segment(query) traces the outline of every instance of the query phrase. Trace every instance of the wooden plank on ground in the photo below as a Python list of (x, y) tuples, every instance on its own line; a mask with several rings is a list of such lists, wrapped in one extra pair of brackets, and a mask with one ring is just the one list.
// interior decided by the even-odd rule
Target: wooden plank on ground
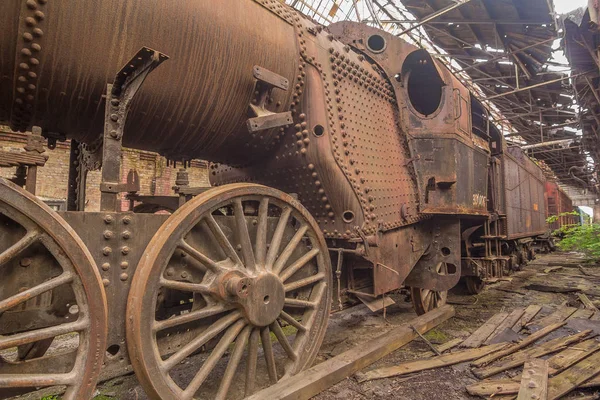
[(525, 310), (524, 314), (519, 320), (512, 328), (513, 331), (518, 332), (522, 329), (522, 327), (529, 323), (540, 311), (543, 307), (540, 305), (529, 305)]
[(557, 375), (553, 377), (549, 380), (548, 391), (548, 399), (553, 400), (558, 399), (567, 394), (600, 373), (600, 352), (597, 352), (586, 358)]
[(530, 400), (534, 399), (539, 400), (547, 400), (548, 380), (548, 364), (547, 360), (539, 359), (532, 359), (525, 363), (521, 379), (520, 388), (518, 393), (517, 400)]
[(569, 317), (568, 320), (573, 319), (589, 319), (592, 315), (593, 317), (594, 312), (593, 310), (583, 309), (579, 309)]
[(560, 306), (558, 309), (549, 315), (538, 320), (533, 321), (528, 324), (528, 326), (532, 326), (545, 327), (565, 320), (571, 315), (577, 311), (575, 307)]
[(462, 343), (461, 347), (471, 348), (475, 348), (481, 346), (488, 338), (492, 334), (499, 324), (503, 322), (508, 315), (508, 313), (502, 312), (494, 315), (490, 318)]
[(534, 358), (539, 357), (559, 351), (572, 344), (577, 343), (591, 333), (591, 329), (580, 333), (565, 337), (560, 337), (530, 348), (525, 349), (515, 353), (493, 365), (473, 370), (474, 375), (481, 379), (486, 378), (507, 370), (520, 366), (528, 360)]
[(543, 271), (547, 274), (557, 270), (559, 270), (563, 268), (562, 266), (556, 266), (554, 267), (549, 267), (544, 269)]
[(478, 382), (478, 383), (466, 386), (466, 389), (469, 394), (473, 396), (488, 397), (493, 396), (495, 399), (497, 395), (501, 395), (514, 394), (518, 393), (520, 388), (520, 382), (515, 381), (508, 379), (503, 380), (489, 381)]
[(418, 336), (411, 327), (415, 327), (420, 333), (425, 333), (455, 315), (455, 311), (452, 306), (446, 305), (429, 312), (395, 328), (388, 332), (368, 342), (357, 346), (339, 355), (288, 378), (280, 381), (276, 384), (258, 392), (245, 400), (253, 400), (266, 399), (275, 400), (306, 400), (325, 390), (350, 375), (362, 369), (413, 340)]
[[(456, 338), (435, 347), (439, 353), (444, 353), (444, 352), (453, 348), (457, 346), (463, 342), (463, 339), (459, 338)], [(427, 352), (422, 354), (422, 358), (435, 356), (436, 354), (432, 352)]]
[(596, 376), (585, 382), (581, 385), (580, 384), (579, 388), (591, 388), (600, 387), (600, 374)]
[(542, 338), (553, 331), (565, 325), (567, 322), (558, 322), (548, 326), (526, 337), (519, 342), (515, 344), (510, 345), (506, 348), (502, 350), (483, 357), (477, 360), (472, 363), (473, 366), (480, 367), (501, 358), (511, 354), (533, 343)]
[[(495, 400), (499, 394), (505, 395), (516, 394), (520, 388), (520, 383), (521, 382), (509, 379), (503, 379), (499, 380), (486, 380), (470, 385), (466, 387), (468, 393), (474, 396), (488, 397), (492, 395)], [(580, 385), (579, 388), (591, 388), (600, 387), (600, 375), (599, 375), (591, 379)]]
[(521, 308), (517, 308), (510, 313), (496, 328), (484, 343), (485, 344), (491, 344), (491, 341), (502, 332), (507, 329), (511, 329), (522, 317), (526, 309)]
[(442, 353), (455, 347), (459, 345), (464, 341), (460, 338), (456, 338), (440, 345), (436, 346), (439, 352)]
[(426, 359), (420, 359), (403, 363), (395, 366), (379, 368), (356, 375), (359, 382), (409, 374), (411, 373), (453, 365), (468, 361), (470, 361), (499, 350), (507, 346), (507, 344), (502, 343), (473, 349), (464, 350)]
[(577, 293), (577, 295), (580, 300), (586, 309), (589, 309), (594, 311), (596, 312), (600, 311), (598, 309), (591, 301), (587, 296), (586, 294), (582, 293)]
[(597, 351), (600, 350), (600, 343), (596, 338), (592, 338), (572, 346), (551, 357), (548, 359), (550, 375), (554, 375), (562, 371)]

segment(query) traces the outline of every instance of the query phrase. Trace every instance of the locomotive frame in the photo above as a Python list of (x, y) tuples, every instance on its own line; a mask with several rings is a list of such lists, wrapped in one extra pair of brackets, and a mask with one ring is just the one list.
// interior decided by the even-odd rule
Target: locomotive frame
[[(273, 0), (254, 0), (256, 4), (293, 27), (298, 58), (294, 80), (257, 65), (247, 72), (252, 92), (245, 123), (252, 143), (270, 140), (271, 157), (260, 162), (212, 164), (213, 188), (190, 188), (185, 170), (179, 171), (174, 197), (139, 196), (139, 179), (134, 171), (121, 183), (121, 154), (127, 119), (132, 102), (147, 77), (169, 57), (157, 51), (143, 47), (106, 87), (103, 135), (93, 143), (72, 142), (67, 211), (56, 213), (18, 186), (0, 179), (0, 212), (3, 234), (0, 245), (0, 266), (6, 275), (0, 290), (0, 396), (8, 396), (32, 387), (64, 385), (67, 399), (91, 398), (97, 380), (121, 375), (133, 369), (150, 397), (188, 399), (206, 391), (225, 399), (231, 389), (246, 395), (312, 364), (324, 335), (330, 309), (358, 296), (374, 298), (407, 286), (418, 314), (444, 304), (447, 291), (465, 275), (473, 292), (480, 290), (485, 278), (500, 276), (532, 256), (528, 245), (541, 231), (530, 229), (512, 237), (506, 230), (507, 213), (495, 204), (503, 189), (501, 161), (506, 149), (500, 133), (493, 130), (485, 117), (473, 123), (477, 103), (463, 85), (428, 54), (387, 33), (357, 23), (336, 23), (326, 30)], [(87, 172), (102, 167), (101, 212), (83, 212)], [(202, 366), (184, 387), (176, 379), (182, 362), (204, 349)], [(55, 337), (70, 337), (77, 333), (76, 347), (68, 352), (53, 352)], [(289, 100), (286, 112), (273, 102), (277, 94)], [(121, 197), (125, 192), (134, 211), (121, 211)], [(234, 378), (245, 356), (244, 384)], [(19, 129), (28, 115), (26, 107), (19, 107)], [(26, 188), (35, 188), (35, 173), (25, 179)], [(227, 365), (217, 366), (228, 349), (231, 353)], [(528, 252), (521, 261), (510, 258), (522, 251)], [(261, 347), (265, 363), (257, 364)], [(160, 210), (172, 212), (171, 216), (153, 213)], [(57, 136), (44, 132), (50, 143)], [(221, 380), (209, 379), (218, 372)]]

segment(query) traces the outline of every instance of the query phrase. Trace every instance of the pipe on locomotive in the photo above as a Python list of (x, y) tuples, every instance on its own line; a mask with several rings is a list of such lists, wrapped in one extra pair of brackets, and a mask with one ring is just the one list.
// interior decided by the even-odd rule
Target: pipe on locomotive
[[(0, 124), (9, 124), (14, 130), (23, 131), (39, 125), (47, 135), (55, 135), (90, 143), (102, 134), (106, 86), (126, 62), (143, 46), (159, 50), (172, 58), (149, 77), (129, 114), (123, 144), (127, 147), (158, 152), (174, 160), (197, 158), (236, 165), (245, 164), (263, 158), (279, 130), (264, 131), (259, 135), (250, 135), (246, 126), (249, 105), (254, 93), (253, 66), (259, 65), (292, 81), (296, 74), (299, 55), (293, 27), (258, 3), (250, 0), (219, 0), (218, 5), (212, 0), (177, 1), (161, 0), (1, 0), (0, 5), (0, 25), (4, 31), (0, 41)], [(268, 108), (274, 112), (289, 111), (292, 100), (292, 91), (274, 90)]]

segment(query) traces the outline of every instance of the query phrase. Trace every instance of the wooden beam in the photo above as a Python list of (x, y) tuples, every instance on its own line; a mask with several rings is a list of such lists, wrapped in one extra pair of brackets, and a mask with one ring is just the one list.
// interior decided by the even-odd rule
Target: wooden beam
[[(520, 382), (513, 379), (502, 379), (500, 380), (486, 380), (467, 386), (466, 389), (468, 393), (474, 396), (478, 396), (485, 397), (494, 396), (493, 399), (498, 398), (499, 395), (504, 395), (517, 394), (520, 388)], [(593, 378), (580, 385), (579, 388), (593, 388), (600, 387), (600, 375)]]
[(550, 371), (549, 370), (550, 375), (554, 375), (563, 371), (569, 367), (585, 358), (599, 350), (600, 350), (600, 343), (596, 338), (592, 338), (578, 344), (570, 347), (553, 356), (548, 359)]
[(506, 342), (488, 346), (460, 351), (426, 359), (420, 359), (400, 364), (401, 365), (380, 368), (362, 373), (358, 377), (359, 382), (409, 374), (426, 370), (449, 366), (476, 359), (499, 350), (507, 346)]
[(472, 371), (474, 375), (481, 379), (486, 378), (519, 366), (521, 365), (530, 359), (544, 356), (561, 350), (574, 343), (577, 343), (592, 332), (589, 330), (577, 334), (565, 337), (560, 337), (530, 348), (525, 349), (516, 353), (494, 365), (483, 368), (479, 368)]
[(500, 334), (507, 329), (511, 329), (520, 319), (523, 315), (526, 309), (521, 308), (517, 308), (510, 313), (497, 327), (484, 343), (486, 344), (490, 344), (494, 338)]
[(522, 329), (522, 327), (526, 325), (538, 314), (542, 307), (543, 306), (537, 305), (531, 305), (526, 308), (524, 313), (523, 315), (519, 320), (512, 328), (513, 331), (518, 332)]
[(473, 366), (480, 367), (488, 364), (496, 360), (511, 354), (533, 343), (555, 330), (565, 325), (567, 322), (559, 322), (548, 326), (528, 336), (516, 344), (512, 345), (505, 349), (481, 358), (477, 360), (472, 363)]
[(548, 380), (548, 364), (547, 360), (537, 359), (533, 359), (525, 363), (522, 375), (519, 392), (518, 393), (517, 400), (529, 400), (533, 399), (540, 400), (547, 400)]
[(500, 324), (505, 320), (509, 313), (502, 312), (494, 315), (490, 318), (462, 343), (461, 347), (471, 348), (475, 348), (481, 346)]
[(579, 309), (569, 317), (568, 320), (575, 319), (588, 319), (593, 316), (594, 312), (593, 310), (583, 309)]
[(541, 327), (545, 327), (549, 325), (564, 321), (575, 312), (578, 310), (574, 307), (560, 306), (556, 311), (549, 315), (538, 320), (533, 321), (527, 325), (530, 327), (532, 326)]
[(550, 379), (548, 391), (548, 399), (551, 400), (559, 399), (578, 387), (588, 380), (600, 374), (600, 353), (596, 352), (596, 353), (584, 359), (561, 373)]
[(589, 309), (593, 311), (597, 312), (599, 311), (597, 308), (591, 301), (587, 296), (586, 294), (582, 293), (577, 293), (577, 295), (580, 300), (586, 309)]
[(506, 380), (486, 381), (478, 382), (478, 383), (467, 386), (466, 389), (469, 394), (473, 396), (478, 396), (486, 398), (490, 396), (494, 396), (493, 399), (500, 395), (515, 394), (519, 392), (520, 387), (520, 383), (516, 381), (505, 379)]
[(408, 343), (417, 337), (411, 326), (417, 328), (420, 333), (425, 333), (455, 315), (453, 306), (445, 305), (416, 318), (369, 342), (357, 346), (320, 364), (314, 366), (287, 379), (283, 379), (276, 384), (254, 394), (245, 400), (261, 400), (265, 399), (276, 400), (306, 400), (325, 390), (350, 375), (360, 370)]

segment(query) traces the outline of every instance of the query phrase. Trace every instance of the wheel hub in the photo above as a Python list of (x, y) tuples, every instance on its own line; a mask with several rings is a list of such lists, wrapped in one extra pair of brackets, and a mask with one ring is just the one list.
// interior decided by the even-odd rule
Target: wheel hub
[(269, 325), (275, 321), (283, 309), (285, 300), (285, 292), (283, 284), (277, 276), (268, 272), (264, 272), (255, 277), (244, 277), (237, 275), (230, 276), (225, 279), (222, 285), (226, 290), (230, 301), (237, 303), (242, 306), (243, 311), (248, 321), (255, 326), (261, 327)]

